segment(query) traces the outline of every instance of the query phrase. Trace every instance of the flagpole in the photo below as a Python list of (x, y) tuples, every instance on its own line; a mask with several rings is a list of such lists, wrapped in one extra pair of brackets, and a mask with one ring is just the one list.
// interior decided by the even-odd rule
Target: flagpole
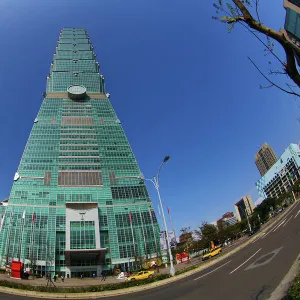
[(21, 259), (22, 246), (23, 240), (23, 236), (25, 221), (25, 209), (22, 216), (22, 227), (20, 237), (19, 247), (18, 254), (18, 260), (20, 263)]
[(144, 229), (144, 224), (143, 219), (140, 208), (139, 211), (139, 212), (141, 220), (142, 230), (144, 243), (145, 255), (148, 260), (148, 253), (146, 245), (146, 241)]
[(136, 260), (136, 252), (135, 241), (133, 229), (132, 222), (132, 216), (131, 211), (129, 214), (129, 218), (131, 230), (133, 242), (134, 250), (135, 262)]
[(31, 266), (32, 272), (33, 274), (33, 248), (34, 242), (33, 244), (34, 237), (33, 230), (34, 232), (33, 228), (34, 230), (35, 213), (33, 213), (32, 218), (31, 235), (31, 259), (30, 257), (31, 261)]
[(155, 232), (153, 220), (151, 209), (149, 207), (149, 211), (151, 222), (153, 232), (154, 242), (155, 240), (155, 245), (156, 255), (158, 259), (158, 253), (157, 248), (158, 250), (157, 245), (157, 241), (155, 237)]
[(6, 258), (6, 265), (8, 265), (8, 257), (9, 253), (10, 241), (11, 232), (12, 222), (13, 211), (11, 210), (10, 216), (10, 220), (9, 229), (7, 237), (7, 241), (6, 245), (7, 243)]

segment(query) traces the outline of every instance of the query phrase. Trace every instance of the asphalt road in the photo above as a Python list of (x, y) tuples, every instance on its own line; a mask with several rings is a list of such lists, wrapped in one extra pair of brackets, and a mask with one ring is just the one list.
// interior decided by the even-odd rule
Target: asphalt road
[[(254, 299), (258, 300), (267, 299), (279, 284), (297, 257), (300, 251), (300, 202), (299, 200), (283, 219), (274, 223), (270, 229), (262, 231), (265, 235), (257, 235), (257, 239), (241, 250), (211, 267), (197, 273), (181, 280), (150, 290), (122, 296), (112, 297), (112, 299), (125, 300), (152, 300), (173, 299), (180, 300), (187, 299), (192, 300), (197, 299), (228, 299), (233, 300)], [(0, 300), (20, 300), (25, 298), (23, 297), (9, 295), (0, 293)]]

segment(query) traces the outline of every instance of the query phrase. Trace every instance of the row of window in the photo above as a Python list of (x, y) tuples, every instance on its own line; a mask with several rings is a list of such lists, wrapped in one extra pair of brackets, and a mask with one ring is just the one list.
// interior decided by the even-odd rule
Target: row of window
[(70, 224), (70, 248), (73, 249), (95, 249), (96, 247), (95, 234), (95, 226), (94, 221), (71, 221)]

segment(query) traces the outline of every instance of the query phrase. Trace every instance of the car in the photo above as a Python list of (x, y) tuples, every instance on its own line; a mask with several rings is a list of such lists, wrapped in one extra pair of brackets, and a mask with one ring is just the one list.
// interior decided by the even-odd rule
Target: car
[(253, 227), (251, 231), (248, 232), (248, 235), (251, 236), (260, 230), (260, 226), (257, 226)]
[(136, 274), (129, 276), (126, 278), (126, 281), (141, 280), (149, 278), (152, 278), (154, 275), (154, 271), (141, 271)]
[(212, 249), (207, 253), (202, 256), (202, 261), (206, 260), (219, 254), (222, 252), (222, 247), (220, 246), (215, 247), (214, 249)]

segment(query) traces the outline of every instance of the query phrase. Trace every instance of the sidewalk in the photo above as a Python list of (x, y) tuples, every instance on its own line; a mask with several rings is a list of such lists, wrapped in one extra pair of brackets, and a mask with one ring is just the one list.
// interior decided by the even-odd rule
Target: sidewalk
[[(93, 285), (112, 284), (117, 284), (124, 281), (125, 280), (119, 280), (115, 278), (117, 277), (108, 276), (105, 281), (102, 281), (100, 276), (94, 279), (92, 278), (85, 278), (81, 280), (82, 279), (76, 278), (65, 278), (64, 283), (60, 278), (55, 282), (53, 281), (55, 285), (59, 288), (60, 287), (68, 287), (89, 286)], [(20, 280), (8, 277), (6, 274), (0, 274), (0, 280), (6, 280), (12, 282), (20, 283), (25, 285), (28, 284), (36, 286), (46, 286), (48, 281), (47, 279), (43, 278), (39, 278), (24, 280)]]
[[(63, 283), (60, 278), (54, 283), (58, 287), (72, 287), (87, 286), (109, 284), (117, 284), (124, 281), (124, 279), (116, 279), (116, 276), (108, 276), (105, 281), (101, 281), (101, 277), (96, 277), (95, 279), (91, 278), (86, 278), (82, 279), (76, 278), (65, 278)], [(24, 280), (20, 280), (8, 277), (6, 274), (0, 274), (0, 280), (7, 280), (7, 281), (20, 283), (25, 285), (29, 284), (35, 286), (46, 286), (48, 281), (47, 279), (43, 278), (39, 278)], [(195, 257), (191, 259), (189, 263), (185, 262), (174, 266), (176, 270), (180, 270), (194, 266), (199, 265), (203, 263), (201, 260), (201, 256)], [(243, 243), (245, 239), (244, 236), (234, 243), (224, 248), (223, 252), (228, 252), (233, 246), (237, 246)], [(159, 269), (159, 274), (168, 274), (170, 269), (169, 267), (164, 267)]]

